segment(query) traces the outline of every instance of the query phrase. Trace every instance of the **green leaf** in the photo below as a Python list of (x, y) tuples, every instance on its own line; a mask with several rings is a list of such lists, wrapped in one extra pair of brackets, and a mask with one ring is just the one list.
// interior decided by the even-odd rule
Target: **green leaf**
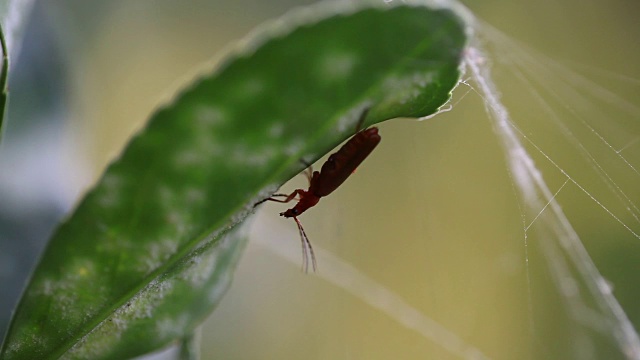
[(0, 80), (0, 141), (3, 133), (3, 126), (8, 100), (8, 83), (9, 61), (9, 48), (11, 48), (12, 54), (15, 54), (16, 45), (21, 41), (27, 17), (33, 4), (33, 0), (0, 0), (0, 45), (2, 53)]
[(123, 359), (148, 352), (189, 335), (220, 299), (231, 280), (234, 268), (246, 242), (246, 217), (253, 212), (253, 204), (274, 192), (278, 187), (303, 169), (302, 159), (311, 163), (353, 134), (358, 117), (364, 108), (371, 107), (366, 126), (399, 116), (419, 117), (434, 114), (448, 99), (459, 79), (461, 54), (466, 43), (465, 24), (454, 11), (415, 5), (361, 3), (357, 4), (328, 3), (304, 9), (262, 28), (233, 53), (215, 72), (202, 78), (153, 116), (145, 129), (132, 140), (119, 159), (110, 166), (98, 184), (88, 193), (71, 216), (54, 234), (23, 296), (2, 349), (1, 359)]
[(2, 52), (2, 63), (0, 77), (0, 140), (1, 140), (3, 131), (3, 127), (4, 119), (6, 115), (6, 107), (8, 99), (8, 82), (9, 60), (8, 49), (6, 43), (4, 32), (2, 25), (0, 23), (0, 49)]

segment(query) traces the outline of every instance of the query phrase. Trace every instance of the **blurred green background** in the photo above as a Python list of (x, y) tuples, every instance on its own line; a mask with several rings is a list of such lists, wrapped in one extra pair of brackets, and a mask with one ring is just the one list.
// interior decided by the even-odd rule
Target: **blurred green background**
[[(492, 359), (624, 359), (620, 346), (582, 317), (573, 315), (566, 297), (552, 281), (553, 267), (539, 245), (554, 235), (532, 229), (526, 239), (519, 202), (513, 188), (503, 150), (486, 115), (482, 98), (463, 84), (454, 93), (455, 109), (427, 121), (397, 120), (380, 125), (383, 143), (341, 188), (301, 218), (314, 245), (333, 253)], [(0, 155), (0, 283), (4, 293), (0, 299), (0, 334), (3, 330), (30, 268), (55, 225), (155, 108), (235, 40), (242, 38), (255, 26), (309, 1), (123, 1), (48, 0), (36, 3), (11, 80), (11, 109)], [(476, 16), (520, 43), (510, 43), (477, 27), (489, 51), (485, 62), (492, 65), (497, 85), (518, 127), (619, 218), (618, 222), (570, 181), (556, 198), (636, 328), (640, 322), (640, 240), (630, 232), (640, 233), (640, 223), (585, 159), (584, 147), (632, 204), (640, 204), (637, 170), (640, 163), (640, 112), (634, 112), (640, 93), (639, 2), (633, 0), (493, 1), (463, 1)], [(458, 359), (439, 343), (401, 325), (394, 319), (324, 279), (332, 273), (321, 261), (318, 275), (301, 273), (299, 262), (287, 261), (274, 253), (269, 236), (300, 253), (295, 224), (276, 215), (286, 207), (267, 203), (256, 217), (252, 240), (242, 260), (230, 291), (203, 327), (203, 359)], [(553, 193), (564, 184), (567, 177), (530, 146), (528, 147)], [(631, 164), (620, 166), (618, 157), (576, 119), (584, 119)], [(282, 192), (307, 185), (302, 175), (285, 186)], [(533, 60), (524, 58), (527, 45), (540, 52)], [(571, 75), (576, 71), (596, 83), (586, 85)], [(556, 68), (544, 56), (561, 61), (563, 68)], [(577, 288), (585, 286), (572, 268)]]

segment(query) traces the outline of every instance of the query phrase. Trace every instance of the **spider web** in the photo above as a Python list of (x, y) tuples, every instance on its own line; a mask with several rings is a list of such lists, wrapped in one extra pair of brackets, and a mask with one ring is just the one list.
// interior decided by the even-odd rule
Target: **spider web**
[[(635, 240), (640, 240), (637, 198), (632, 184), (638, 180), (636, 141), (640, 133), (634, 121), (640, 113), (640, 108), (555, 62), (509, 39), (485, 23), (482, 28), (494, 53), (500, 54), (500, 65), (504, 65), (515, 80), (525, 84), (537, 122), (534, 129), (510, 114), (492, 80), (486, 56), (476, 46), (468, 49), (466, 61), (475, 88), (483, 98), (497, 137), (502, 144), (515, 191), (519, 194), (524, 230), (524, 244), (528, 247), (532, 233), (545, 256), (546, 263), (566, 312), (572, 321), (571, 341), (575, 344), (572, 351), (574, 358), (602, 358), (606, 355), (597, 343), (605, 339), (616, 344), (622, 357), (640, 359), (640, 339), (627, 315), (613, 293), (612, 284), (603, 277), (584, 244), (557, 199), (567, 186), (573, 186)], [(569, 156), (549, 150), (551, 142), (542, 139), (551, 133), (573, 147), (573, 152)], [(549, 172), (564, 181), (552, 191), (545, 178)], [(536, 313), (531, 310), (530, 321), (535, 322)]]

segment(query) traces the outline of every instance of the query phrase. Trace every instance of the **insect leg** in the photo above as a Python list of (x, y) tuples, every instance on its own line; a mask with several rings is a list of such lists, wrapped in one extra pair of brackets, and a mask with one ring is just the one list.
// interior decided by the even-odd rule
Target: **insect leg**
[[(290, 194), (276, 193), (278, 194), (273, 194), (272, 193), (271, 198), (274, 197), (289, 197)], [(270, 199), (267, 199), (263, 201), (269, 200)]]
[(362, 112), (357, 123), (356, 129), (355, 132), (356, 134), (360, 131), (370, 109), (370, 107), (366, 107)]
[[(305, 191), (301, 189), (296, 189), (298, 190), (294, 190), (291, 194), (275, 194), (271, 195), (271, 197), (264, 199), (254, 204), (254, 207), (267, 201), (271, 201), (283, 203), (287, 203), (294, 199), (296, 195), (300, 195)], [(287, 197), (283, 200), (281, 200), (273, 197)]]
[(310, 185), (313, 175), (313, 170), (312, 166), (308, 166), (310, 167), (307, 167), (304, 173), (307, 178), (309, 182)]
[(300, 163), (301, 162), (306, 166), (306, 170), (305, 168), (304, 173), (310, 184), (313, 174), (313, 169), (312, 164), (303, 159), (300, 159)]

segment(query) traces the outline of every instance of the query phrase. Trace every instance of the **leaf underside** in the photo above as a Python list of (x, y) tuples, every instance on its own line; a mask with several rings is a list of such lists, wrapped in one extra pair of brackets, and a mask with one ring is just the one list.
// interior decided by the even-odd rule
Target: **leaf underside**
[(89, 191), (71, 216), (55, 232), (19, 304), (1, 352), (1, 359), (122, 359), (150, 352), (190, 333), (217, 304), (231, 280), (233, 271), (247, 239), (245, 218), (252, 213), (254, 203), (266, 197), (305, 167), (300, 160), (314, 161), (353, 134), (358, 117), (364, 108), (371, 107), (365, 126), (396, 117), (420, 117), (434, 114), (447, 100), (458, 81), (461, 55), (466, 41), (463, 22), (453, 11), (422, 6), (392, 5), (324, 6), (296, 12), (263, 29), (219, 66), (216, 71), (200, 79), (151, 117), (146, 128), (133, 138), (118, 160), (111, 164), (97, 185)]

